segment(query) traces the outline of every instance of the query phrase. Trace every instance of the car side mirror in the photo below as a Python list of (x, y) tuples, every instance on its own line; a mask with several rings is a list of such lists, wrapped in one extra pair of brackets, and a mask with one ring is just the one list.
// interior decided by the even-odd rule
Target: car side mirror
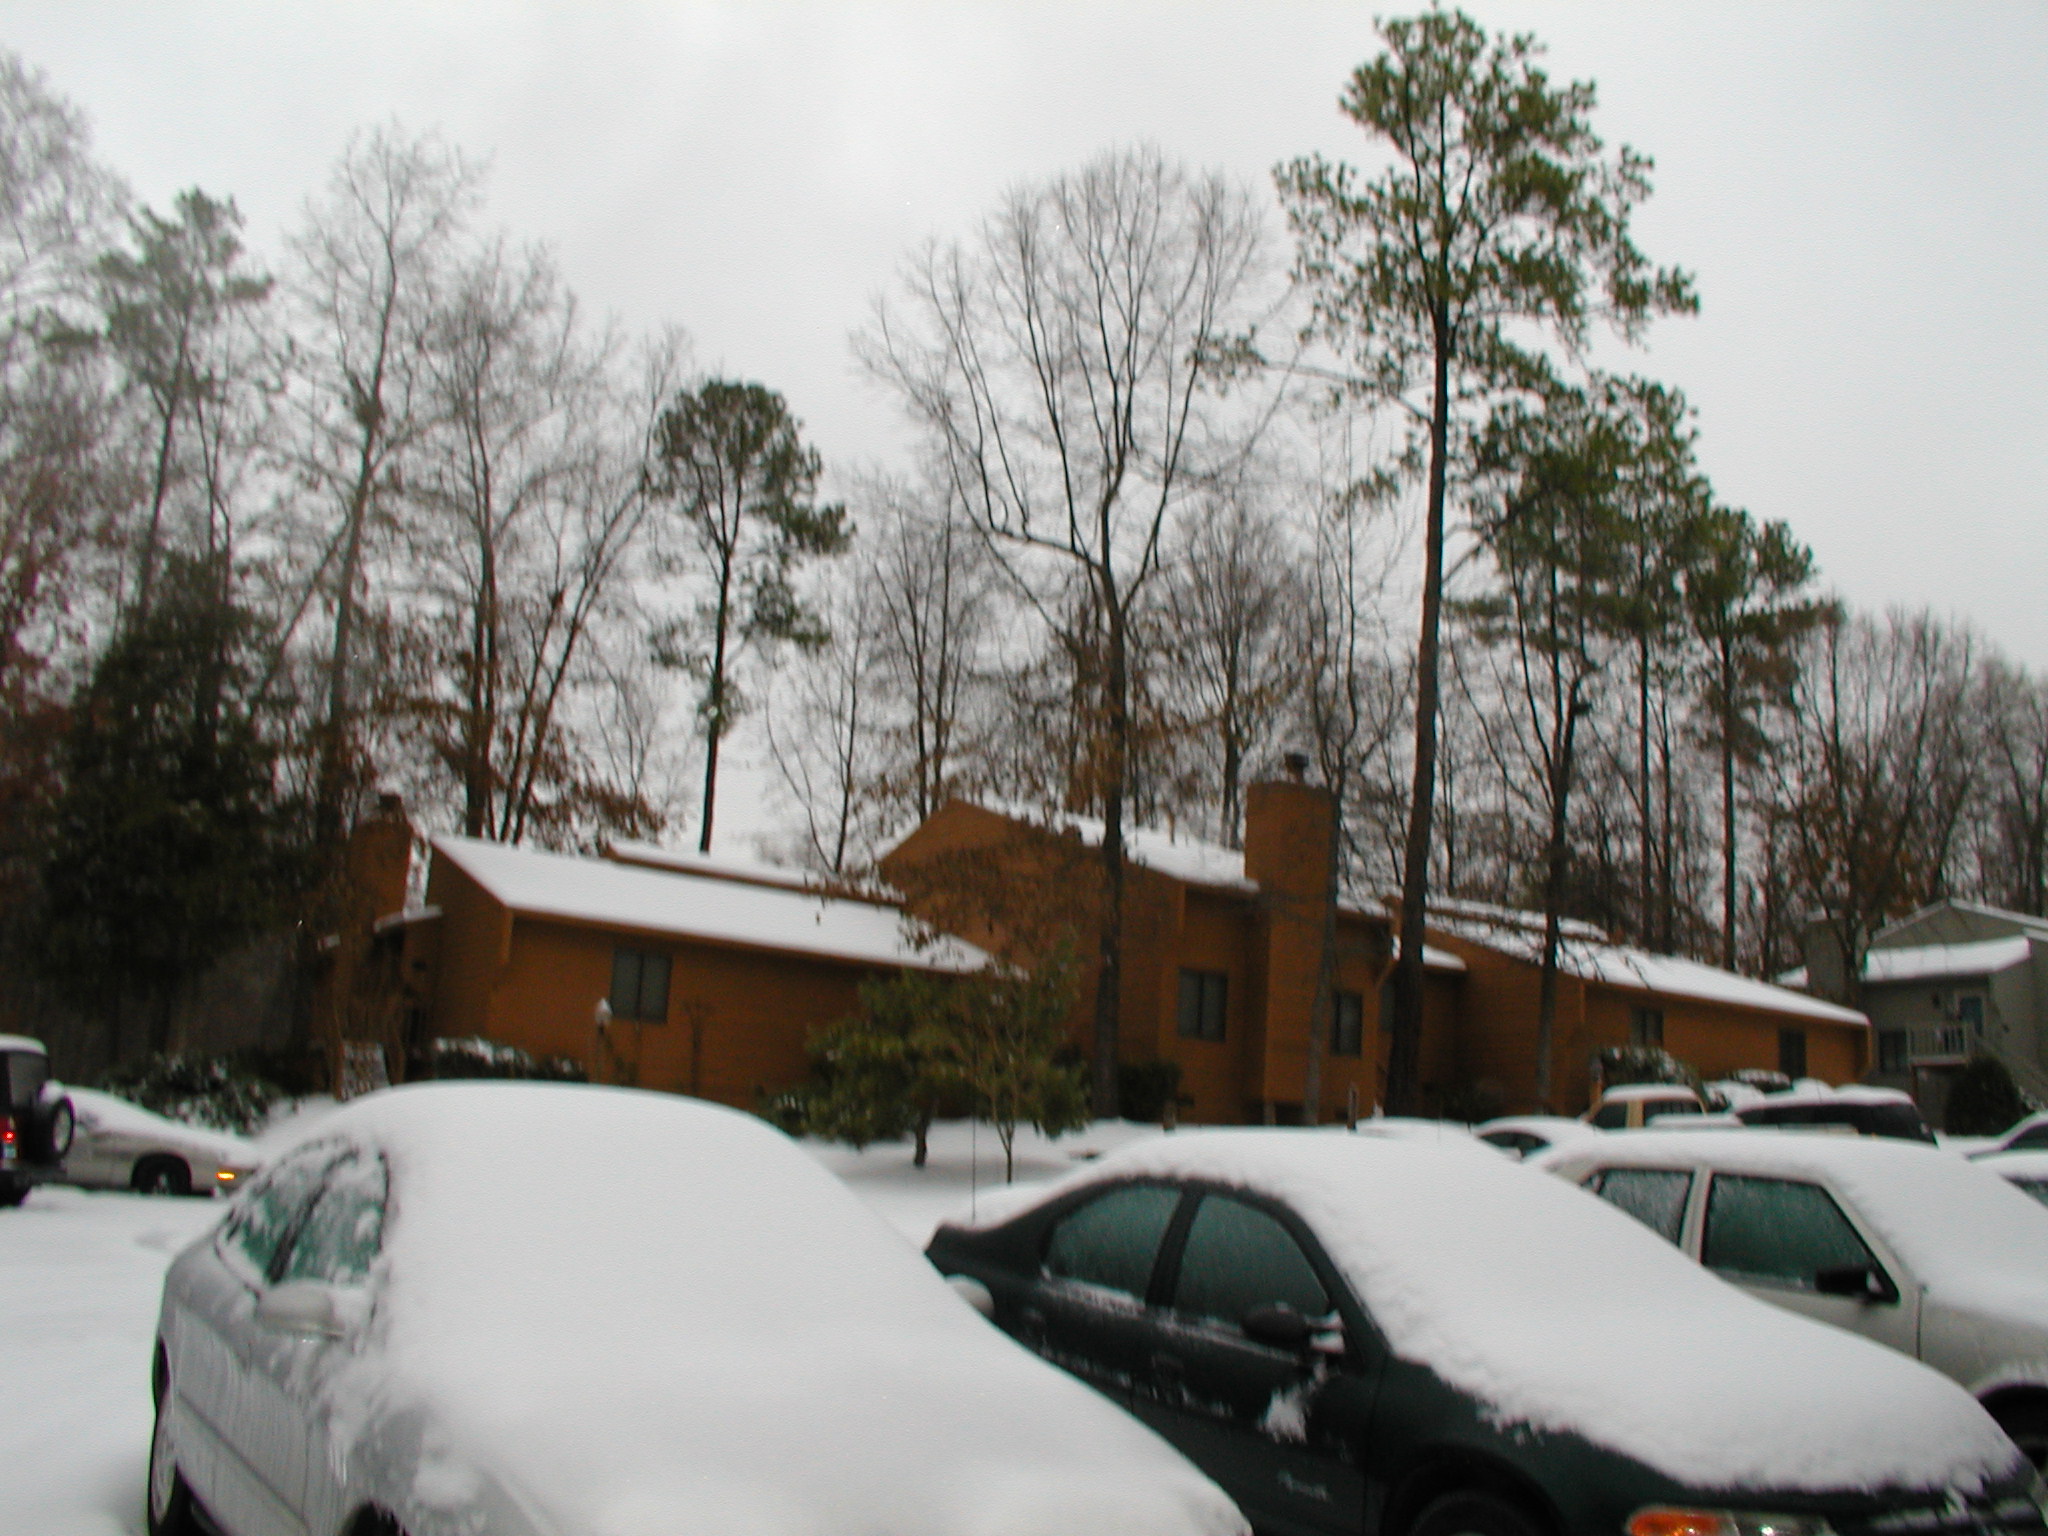
[(1298, 1351), (1306, 1348), (1318, 1330), (1315, 1322), (1284, 1304), (1266, 1304), (1252, 1309), (1243, 1316), (1240, 1325), (1246, 1336), (1256, 1342), (1274, 1347)]
[(256, 1310), (257, 1324), (266, 1332), (309, 1338), (340, 1339), (348, 1333), (348, 1324), (333, 1288), (315, 1281), (291, 1281), (272, 1287), (261, 1297)]
[(1898, 1290), (1882, 1271), (1872, 1265), (1844, 1265), (1822, 1268), (1814, 1273), (1814, 1287), (1818, 1294), (1853, 1298), (1864, 1301), (1894, 1302), (1898, 1300)]

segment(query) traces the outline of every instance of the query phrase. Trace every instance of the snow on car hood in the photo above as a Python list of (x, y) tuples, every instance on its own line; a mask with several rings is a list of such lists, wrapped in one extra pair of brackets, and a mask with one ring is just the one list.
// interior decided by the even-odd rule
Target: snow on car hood
[(67, 1085), (64, 1090), (77, 1114), (94, 1122), (88, 1134), (94, 1131), (157, 1139), (184, 1146), (225, 1163), (248, 1167), (261, 1159), (253, 1143), (244, 1137), (209, 1126), (170, 1119), (110, 1093)]
[(1246, 1130), (1181, 1135), (1128, 1148), (1061, 1182), (1045, 1198), (1083, 1184), (1141, 1175), (1193, 1176), (1283, 1199), (1313, 1227), (1395, 1350), (1485, 1405), (1500, 1424), (1574, 1433), (1697, 1487), (1778, 1491), (1956, 1487), (1968, 1492), (2021, 1470), (2016, 1449), (1964, 1390), (1926, 1367), (1868, 1341), (1773, 1308), (1716, 1279), (1629, 1216), (1569, 1184), (1481, 1148), (1438, 1147), (1299, 1132)]
[(1226, 1496), (1148, 1430), (1005, 1339), (957, 1298), (920, 1255), (784, 1137), (753, 1117), (673, 1096), (547, 1085), (447, 1084), (401, 1089), (358, 1101), (318, 1127), (385, 1151), (393, 1199), (376, 1274), (376, 1313), (361, 1354), (334, 1382), (339, 1452), (355, 1433), (425, 1407), (447, 1452), (421, 1473), (417, 1496), (464, 1498), (474, 1466), (507, 1480), (569, 1531), (594, 1536), (821, 1536), (889, 1531), (894, 1536), (1222, 1536), (1245, 1528)]

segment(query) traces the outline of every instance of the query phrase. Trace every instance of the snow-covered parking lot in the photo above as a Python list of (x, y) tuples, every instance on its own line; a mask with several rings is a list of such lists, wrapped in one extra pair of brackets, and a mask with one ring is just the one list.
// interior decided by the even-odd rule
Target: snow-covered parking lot
[[(0, 1418), (0, 1536), (142, 1536), (144, 1482), (151, 1418), (148, 1363), (162, 1274), (171, 1257), (220, 1218), (223, 1203), (51, 1187), (40, 1188), (18, 1209), (0, 1211), (0, 1391), (8, 1406)], [(818, 1145), (814, 1153), (920, 1249), (938, 1220), (1001, 1187), (1002, 1152), (991, 1130), (949, 1123), (935, 1128), (928, 1167), (914, 1169), (904, 1142), (864, 1150)], [(1018, 1182), (1037, 1183), (1061, 1175), (1082, 1158), (1157, 1132), (1146, 1127), (1110, 1123), (1049, 1143), (1027, 1130), (1018, 1134)]]

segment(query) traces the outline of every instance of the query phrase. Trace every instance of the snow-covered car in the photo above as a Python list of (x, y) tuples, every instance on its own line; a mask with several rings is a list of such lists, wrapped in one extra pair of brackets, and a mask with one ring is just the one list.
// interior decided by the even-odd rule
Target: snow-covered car
[(1815, 1536), (1822, 1532), (2043, 1530), (2032, 1469), (1977, 1403), (1937, 1373), (1855, 1337), (1772, 1309), (1717, 1281), (1618, 1211), (1487, 1148), (1277, 1130), (1179, 1133), (1122, 1149), (1022, 1202), (1006, 1201), (975, 1224), (941, 1224), (926, 1251), (938, 1271), (985, 1287), (998, 1325), (1130, 1408), (1218, 1480), (1262, 1531), (1390, 1536)]
[(1783, 1308), (1854, 1332), (1924, 1361), (1968, 1389), (2039, 1466), (2048, 1462), (2048, 1210), (1986, 1169), (1938, 1149), (1900, 1139), (1761, 1131), (1619, 1135), (1546, 1155), (1539, 1165), (1604, 1197), (1725, 1279)]
[(1148, 1430), (1000, 1336), (847, 1189), (785, 1137), (754, 1117), (676, 1096), (551, 1083), (435, 1083), (386, 1090), (338, 1109), (252, 1181), (219, 1228), (175, 1259), (166, 1276), (153, 1371), (158, 1411), (150, 1456), (148, 1519), (153, 1536), (195, 1529), (195, 1505), (231, 1536), (653, 1536), (689, 1532), (790, 1536), (1076, 1536), (1242, 1536), (1244, 1520), (1217, 1487)]
[(69, 1090), (76, 1118), (76, 1132), (63, 1164), (62, 1181), (86, 1187), (132, 1190), (152, 1194), (232, 1194), (260, 1165), (260, 1157), (248, 1139), (225, 1132), (172, 1120), (110, 1093), (76, 1088)]
[(1498, 1117), (1475, 1126), (1472, 1132), (1477, 1138), (1518, 1158), (1528, 1158), (1558, 1145), (1600, 1135), (1600, 1131), (1583, 1120), (1556, 1116), (1528, 1115)]
[(2048, 1149), (1996, 1153), (1973, 1159), (1979, 1165), (2011, 1183), (2044, 1205), (2048, 1205)]
[(1733, 1109), (1734, 1116), (1745, 1126), (1790, 1129), (1837, 1130), (1853, 1134), (1888, 1137), (1934, 1143), (1934, 1132), (1927, 1126), (1911, 1096), (1901, 1090), (1853, 1084), (1836, 1087), (1817, 1083), (1801, 1083), (1786, 1091), (1769, 1094)]
[(1599, 1130), (1638, 1129), (1658, 1117), (1704, 1114), (1706, 1108), (1699, 1095), (1687, 1086), (1665, 1083), (1623, 1085), (1606, 1089), (1583, 1117), (1585, 1123)]
[(0, 1208), (20, 1205), (34, 1185), (57, 1178), (74, 1133), (73, 1108), (66, 1091), (49, 1076), (47, 1052), (40, 1041), (23, 1036), (0, 1033)]
[(1971, 1150), (1967, 1155), (1975, 1160), (2015, 1152), (2048, 1152), (2048, 1112), (2040, 1112), (2025, 1117), (1989, 1143)]

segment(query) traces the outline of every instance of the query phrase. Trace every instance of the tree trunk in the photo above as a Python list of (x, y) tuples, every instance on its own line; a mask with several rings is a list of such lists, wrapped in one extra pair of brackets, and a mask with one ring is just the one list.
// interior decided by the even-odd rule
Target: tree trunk
[(1098, 570), (1108, 628), (1108, 674), (1105, 702), (1109, 711), (1109, 771), (1104, 788), (1102, 856), (1107, 887), (1107, 905), (1100, 940), (1100, 963), (1095, 997), (1093, 1107), (1098, 1118), (1113, 1118), (1118, 1112), (1117, 1072), (1120, 1046), (1121, 948), (1125, 886), (1123, 822), (1129, 729), (1124, 621), (1108, 571)]
[(1569, 855), (1567, 832), (1577, 725), (1581, 707), (1578, 687), (1575, 681), (1565, 712), (1552, 771), (1550, 819), (1546, 866), (1543, 949), (1540, 968), (1536, 1074), (1536, 1089), (1543, 1113), (1554, 1113), (1553, 1082), (1558, 950), (1561, 936), (1561, 912)]
[(699, 852), (707, 856), (711, 852), (719, 755), (724, 720), (725, 694), (725, 676), (730, 608), (731, 567), (729, 557), (722, 567), (714, 640), (714, 652), (708, 685), (706, 724), (706, 758), (702, 806)]
[(1412, 791), (1404, 853), (1400, 936), (1386, 1090), (1387, 1112), (1408, 1115), (1419, 1107), (1419, 1060), (1424, 998), (1424, 947), (1438, 726), (1440, 630), (1448, 443), (1449, 379), (1453, 342), (1446, 308), (1439, 305), (1435, 317), (1435, 348), (1421, 625), (1417, 655), (1417, 697)]
[(1732, 664), (1724, 649), (1722, 657), (1720, 743), (1723, 875), (1723, 967), (1732, 972), (1736, 967), (1736, 814), (1734, 780), (1734, 752), (1733, 733), (1735, 710), (1731, 687)]

